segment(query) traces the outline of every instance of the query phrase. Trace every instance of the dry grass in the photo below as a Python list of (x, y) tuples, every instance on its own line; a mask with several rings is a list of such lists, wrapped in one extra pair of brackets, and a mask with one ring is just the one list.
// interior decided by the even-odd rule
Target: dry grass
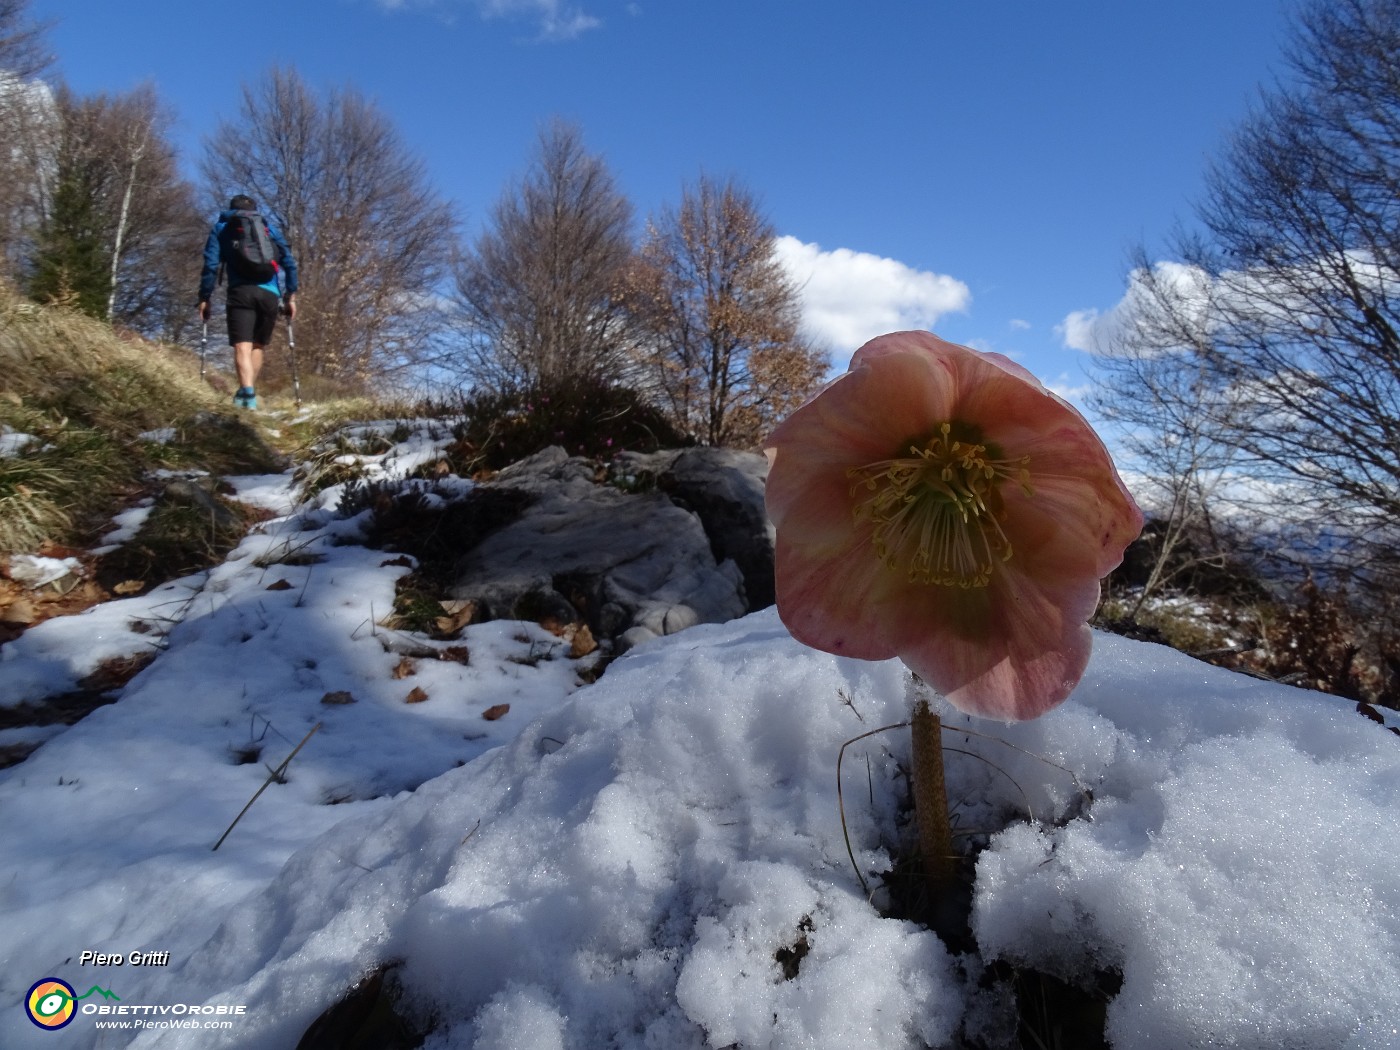
[(121, 503), (123, 494), (139, 488), (148, 467), (157, 464), (162, 446), (142, 439), (142, 433), (184, 425), (219, 402), (215, 394), (199, 382), (196, 368), (177, 350), (118, 338), (107, 325), (69, 311), (30, 303), (0, 285), (0, 427), (32, 437), (26, 446), (0, 459), (0, 552), (32, 552), (46, 541), (62, 545), (78, 544)]
[[(213, 476), (278, 472), (288, 465), (287, 455), (315, 447), (322, 451), (321, 469), (331, 468), (340, 449), (324, 439), (352, 420), (414, 418), (426, 407), (374, 402), (325, 387), (334, 399), (306, 403), (296, 412), (289, 396), (272, 395), (263, 414), (235, 411), (218, 374), (201, 381), (197, 356), (186, 349), (119, 335), (104, 323), (62, 308), (31, 303), (0, 281), (0, 434), (28, 435), (0, 456), (0, 555), (90, 548), (116, 515), (147, 496), (159, 500), (137, 537), (101, 561), (96, 576), (105, 585), (141, 581), (149, 586), (216, 562), (239, 540), (249, 521), (241, 508), (221, 501), (225, 516), (161, 498), (166, 487), (160, 472), (174, 470)], [(304, 376), (303, 395), (325, 386)]]

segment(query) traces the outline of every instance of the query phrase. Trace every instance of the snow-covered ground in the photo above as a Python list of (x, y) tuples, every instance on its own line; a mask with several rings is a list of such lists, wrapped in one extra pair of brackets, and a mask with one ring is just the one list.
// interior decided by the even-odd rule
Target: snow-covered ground
[[(880, 874), (906, 834), (907, 729), (869, 735), (845, 750), (845, 818), (871, 903), (848, 857), (837, 802), (836, 754), (845, 741), (905, 718), (902, 666), (837, 659), (794, 643), (771, 610), (641, 645), (587, 687), (564, 642), (534, 624), (472, 625), (458, 641), (435, 642), (383, 628), (403, 559), (355, 544), (360, 522), (335, 516), (336, 490), (297, 507), (289, 476), (240, 479), (240, 497), (277, 512), (213, 571), (37, 627), (0, 649), (0, 705), (62, 692), (108, 657), (160, 650), (122, 695), (0, 775), (0, 1047), (287, 1047), (361, 978), (388, 964), (428, 1048), (891, 1048), (947, 1045), (956, 1035), (1012, 1046), (1012, 993), (986, 969), (996, 958), (1070, 978), (1116, 970), (1123, 984), (1108, 1006), (1108, 1037), (1118, 1049), (1200, 1047), (1378, 1050), (1400, 1044), (1400, 739), (1339, 700), (1225, 672), (1161, 647), (1100, 635), (1088, 674), (1067, 704), (1036, 722), (1004, 727), (945, 712), (954, 748), (949, 757), (950, 789), (962, 828), (996, 830), (977, 864), (973, 924), (982, 955), (952, 955), (929, 930), (881, 913)], [(44, 1031), (25, 1016), (28, 989), (49, 976), (67, 981), (81, 998), (62, 1033)], [(315, 725), (321, 726), (215, 851), (211, 847), (276, 768)], [(426, 430), (379, 466), (399, 471), (433, 450)], [(94, 965), (82, 952), (121, 955), (120, 965)]]

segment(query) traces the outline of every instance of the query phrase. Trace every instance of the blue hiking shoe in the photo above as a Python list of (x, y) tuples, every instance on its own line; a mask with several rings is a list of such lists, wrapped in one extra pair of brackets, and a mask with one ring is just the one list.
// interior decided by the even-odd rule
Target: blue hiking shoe
[(234, 402), (236, 407), (247, 409), (257, 409), (257, 397), (253, 388), (245, 387), (240, 387), (234, 395)]

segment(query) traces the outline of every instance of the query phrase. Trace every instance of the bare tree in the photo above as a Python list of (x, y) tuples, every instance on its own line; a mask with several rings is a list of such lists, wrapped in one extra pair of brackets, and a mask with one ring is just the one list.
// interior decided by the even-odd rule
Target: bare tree
[[(413, 156), (386, 116), (354, 89), (335, 90), (320, 99), (293, 69), (272, 69), (257, 85), (245, 86), (239, 119), (221, 123), (206, 144), (201, 173), (215, 203), (221, 206), (235, 193), (249, 193), (288, 240), (299, 265), (297, 348), (302, 369), (360, 386), (419, 364), (443, 321), (434, 292), (449, 260), (456, 236), (456, 212), (430, 187), (422, 161)], [(273, 358), (268, 367), (275, 372), (281, 360)]]
[(0, 0), (0, 272), (17, 278), (28, 259), (48, 195), (52, 192), (54, 158), (57, 145), (58, 124), (49, 86), (36, 79), (53, 62), (44, 39), (48, 24), (32, 22), (28, 16), (29, 0)]
[(772, 426), (816, 389), (828, 368), (826, 356), (807, 345), (799, 335), (800, 305), (797, 290), (774, 255), (775, 230), (761, 213), (753, 195), (733, 178), (719, 182), (703, 175), (695, 186), (685, 188), (679, 208), (665, 209), (651, 220), (633, 279), (631, 302), (635, 318), (646, 334), (645, 361), (652, 381), (678, 428), (711, 445), (756, 446)]
[(0, 0), (0, 69), (11, 76), (21, 79), (37, 77), (51, 65), (53, 60), (44, 38), (50, 23), (31, 21), (28, 14), (29, 0)]
[(474, 383), (486, 387), (566, 383), (580, 378), (613, 383), (625, 374), (629, 341), (623, 291), (632, 252), (632, 209), (600, 156), (587, 152), (579, 129), (556, 119), (541, 130), (535, 157), (523, 180), (509, 188), (495, 205), (487, 228), (456, 264), (456, 297), (470, 349), (461, 369)]
[(189, 320), (188, 258), (198, 251), (203, 233), (192, 186), (179, 175), (177, 154), (168, 136), (173, 119), (149, 83), (120, 96), (97, 95), (77, 101), (67, 119), (79, 123), (101, 169), (103, 218), (110, 258), (106, 315), (111, 320), (151, 336), (180, 339)]
[(1239, 451), (1226, 437), (1237, 412), (1232, 386), (1215, 383), (1208, 364), (1211, 284), (1197, 271), (1174, 264), (1151, 265), (1139, 249), (1132, 272), (1126, 308), (1095, 350), (1097, 382), (1089, 401), (1098, 415), (1114, 424), (1125, 467), (1150, 518), (1143, 536), (1153, 544), (1145, 578), (1127, 617), (1134, 620), (1146, 602), (1164, 587), (1190, 580), (1201, 568), (1222, 569), (1229, 558), (1230, 532), (1219, 519), (1231, 502)]
[(1174, 247), (1205, 293), (1190, 302), (1158, 293), (1151, 306), (1197, 331), (1196, 341), (1180, 344), (1211, 393), (1201, 408), (1238, 453), (1238, 465), (1259, 483), (1276, 485), (1288, 495), (1274, 502), (1278, 523), (1310, 532), (1320, 553), (1375, 584), (1400, 578), (1400, 219), (1400, 0), (1316, 0), (1301, 16), (1289, 57), (1294, 81), (1269, 93), (1210, 173), (1207, 192), (1197, 216), (1201, 233), (1179, 237)]
[(152, 336), (174, 339), (181, 335), (178, 319), (189, 317), (188, 261), (201, 237), (191, 188), (178, 174), (175, 150), (167, 138), (170, 119), (149, 84), (126, 94), (79, 97), (61, 86), (54, 98), (58, 135), (54, 156), (53, 190), (45, 198), (38, 243), (29, 261), (31, 289), (42, 298), (71, 299), (88, 312)]

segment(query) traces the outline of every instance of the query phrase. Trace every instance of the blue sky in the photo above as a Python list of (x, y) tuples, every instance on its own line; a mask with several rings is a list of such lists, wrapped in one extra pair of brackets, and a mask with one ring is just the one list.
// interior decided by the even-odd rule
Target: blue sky
[(150, 80), (178, 116), (177, 140), (191, 162), (218, 119), (237, 116), (241, 87), (275, 63), (293, 65), (316, 87), (354, 85), (390, 116), (442, 195), (458, 203), (468, 233), (477, 230), (509, 179), (524, 168), (541, 123), (556, 114), (578, 123), (590, 148), (603, 153), (640, 215), (677, 200), (683, 183), (702, 173), (737, 176), (756, 192), (781, 235), (784, 258), (806, 284), (808, 322), (841, 365), (862, 338), (898, 327), (927, 327), (952, 340), (1009, 354), (1066, 393), (1089, 382), (1085, 355), (1066, 343), (1066, 319), (1112, 308), (1124, 292), (1127, 248), (1139, 240), (1158, 247), (1200, 191), (1206, 162), (1280, 68), (1292, 0), (1093, 0), (977, 2), (970, 0), (866, 0), (311, 0), (236, 8), (167, 0), (31, 0), (34, 15), (57, 20), (50, 37), (64, 78), (78, 91), (125, 90)]

